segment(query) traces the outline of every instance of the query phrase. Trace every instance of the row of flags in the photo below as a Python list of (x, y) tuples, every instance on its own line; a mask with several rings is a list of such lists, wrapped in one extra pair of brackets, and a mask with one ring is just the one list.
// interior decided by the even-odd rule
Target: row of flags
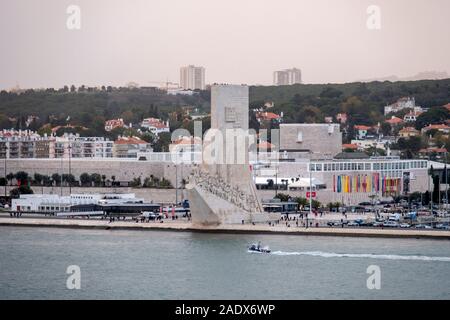
[(344, 175), (333, 175), (333, 192), (338, 193), (377, 193), (381, 191), (383, 195), (395, 195), (400, 194), (402, 182), (401, 178), (393, 177), (387, 177), (385, 176), (381, 177), (379, 173), (374, 173), (372, 174)]

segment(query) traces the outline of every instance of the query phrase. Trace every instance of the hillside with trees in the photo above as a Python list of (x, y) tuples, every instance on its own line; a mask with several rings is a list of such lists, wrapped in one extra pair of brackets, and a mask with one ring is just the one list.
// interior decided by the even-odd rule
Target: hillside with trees
[[(0, 91), (0, 129), (29, 129), (44, 133), (57, 126), (71, 125), (70, 130), (83, 136), (112, 136), (104, 131), (105, 119), (123, 118), (126, 123), (139, 123), (144, 117), (155, 117), (170, 121), (171, 130), (181, 126), (191, 130), (193, 126), (190, 120), (182, 111), (183, 106), (193, 106), (205, 112), (210, 112), (210, 91), (199, 91), (192, 96), (182, 95), (168, 95), (162, 90), (154, 88), (117, 88), (109, 87), (93, 88), (66, 86), (62, 89), (28, 90), (19, 93)], [(427, 108), (438, 107), (450, 102), (450, 79), (400, 82), (383, 82), (332, 84), (310, 84), (286, 86), (250, 86), (250, 108), (260, 108), (268, 101), (275, 102), (271, 111), (279, 114), (283, 111), (283, 122), (304, 122), (308, 123), (323, 122), (326, 116), (334, 116), (342, 111), (348, 114), (349, 128), (353, 124), (373, 125), (384, 121), (383, 107), (405, 96), (415, 97), (417, 105)], [(430, 123), (437, 123), (442, 118), (447, 118), (447, 112), (435, 110), (437, 112), (428, 113), (418, 120), (416, 125), (418, 129)], [(27, 123), (28, 116), (38, 116), (31, 123)], [(209, 120), (205, 120), (205, 126), (209, 126)], [(251, 121), (253, 127), (257, 125), (256, 121)], [(64, 133), (64, 129), (57, 133)]]

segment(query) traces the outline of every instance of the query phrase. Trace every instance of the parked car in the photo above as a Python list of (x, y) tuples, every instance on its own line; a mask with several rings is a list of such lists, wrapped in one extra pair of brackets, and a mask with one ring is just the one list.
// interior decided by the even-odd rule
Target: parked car
[(375, 222), (371, 225), (374, 227), (382, 227), (384, 226), (384, 222), (378, 221)]
[(393, 213), (395, 214), (390, 214), (388, 219), (390, 220), (388, 221), (392, 221), (396, 222), (400, 221), (401, 215), (397, 213)]
[(364, 222), (360, 223), (360, 226), (363, 227), (372, 227), (373, 225), (373, 223), (371, 222)]
[(445, 230), (450, 230), (450, 226), (447, 224), (439, 223), (441, 224), (437, 224), (435, 227), (436, 229)]
[(359, 227), (360, 225), (359, 223), (355, 221), (352, 221), (348, 223), (348, 227)]
[(415, 228), (418, 229), (431, 229), (433, 228), (429, 225), (423, 224), (422, 224), (415, 225)]
[(395, 228), (399, 227), (399, 224), (397, 222), (393, 221), (387, 221), (383, 223), (383, 227), (390, 227)]
[(400, 228), (409, 228), (412, 226), (410, 224), (406, 223), (402, 223), (401, 225), (400, 223)]
[(327, 225), (331, 227), (336, 226), (340, 226), (348, 224), (348, 222), (344, 221), (345, 222), (337, 221), (330, 221), (326, 223), (328, 224)]

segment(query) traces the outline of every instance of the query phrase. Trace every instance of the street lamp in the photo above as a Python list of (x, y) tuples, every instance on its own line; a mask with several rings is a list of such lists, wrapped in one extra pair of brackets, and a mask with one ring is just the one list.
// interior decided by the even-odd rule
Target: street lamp
[(277, 197), (278, 193), (278, 165), (280, 164), (276, 164), (275, 171), (275, 198)]
[[(312, 167), (315, 165), (310, 163), (312, 162), (310, 160), (309, 165), (309, 216), (312, 217)], [(308, 228), (308, 217), (307, 215), (306, 222), (306, 228)]]
[(7, 192), (7, 173), (7, 163), (8, 151), (8, 147), (5, 141), (5, 150), (4, 167), (4, 171), (5, 183), (4, 192), (5, 202), (6, 204)]
[(69, 174), (68, 178), (69, 188), (69, 198), (71, 194), (71, 153), (72, 147), (70, 143), (70, 140), (69, 143), (68, 149), (69, 153)]
[(445, 198), (446, 210), (448, 207), (448, 192), (447, 169), (447, 156), (448, 152), (445, 147), (445, 145), (441, 147), (444, 149), (445, 149), (445, 163), (444, 167), (445, 183)]
[(61, 168), (60, 185), (60, 194), (62, 198), (63, 195), (63, 173), (64, 175), (63, 166), (63, 161), (64, 151), (61, 155)]

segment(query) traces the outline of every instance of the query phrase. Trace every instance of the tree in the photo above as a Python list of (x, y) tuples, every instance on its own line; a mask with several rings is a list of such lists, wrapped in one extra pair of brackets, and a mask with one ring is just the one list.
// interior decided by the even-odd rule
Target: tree
[(19, 198), (21, 194), (32, 194), (34, 193), (32, 189), (27, 185), (22, 185), (19, 187), (15, 188), (10, 191), (10, 196), (13, 198)]
[(43, 175), (42, 178), (42, 182), (44, 186), (51, 186), (52, 182), (51, 178), (47, 175)]
[(296, 197), (293, 199), (296, 203), (297, 202), (299, 209), (301, 208), (299, 207), (303, 207), (307, 205), (308, 204), (308, 200), (306, 198), (300, 197)]
[(92, 182), (91, 177), (88, 173), (82, 173), (80, 176), (80, 182), (82, 186), (90, 186)]
[(60, 174), (56, 173), (52, 174), (52, 180), (53, 182), (56, 186), (61, 184), (61, 178), (62, 178)]
[(28, 183), (29, 177), (28, 173), (23, 171), (20, 171), (15, 174), (16, 181), (17, 180), (19, 185), (26, 184)]
[(66, 184), (73, 185), (76, 181), (74, 175), (70, 174), (63, 174), (63, 180)]
[(433, 202), (438, 203), (439, 199), (440, 189), (440, 178), (439, 174), (437, 174), (432, 176), (433, 188), (432, 194)]
[(0, 180), (0, 186), (6, 186), (7, 184), (7, 179), (5, 177), (1, 177)]
[(10, 186), (12, 185), (12, 181), (15, 177), (16, 176), (12, 173), (8, 173), (10, 174), (7, 174), (6, 178), (9, 182)]
[(366, 83), (360, 83), (360, 85), (354, 90), (353, 95), (356, 96), (361, 96), (370, 95), (371, 92), (367, 87)]
[(91, 179), (91, 180), (95, 187), (96, 185), (96, 187), (100, 186), (101, 182), (102, 182), (102, 178), (100, 174), (96, 173), (94, 173), (90, 175)]
[(167, 132), (163, 132), (165, 133), (161, 133), (158, 135), (158, 139), (154, 146), (154, 151), (157, 152), (168, 152), (169, 150), (169, 146), (171, 142), (171, 134)]
[(112, 182), (112, 186), (115, 186), (116, 177), (117, 176), (113, 175), (111, 177)]
[(313, 199), (312, 202), (312, 207), (316, 209), (320, 208), (321, 207), (321, 203), (317, 200)]
[(392, 128), (390, 124), (386, 122), (383, 122), (381, 125), (381, 131), (384, 136), (389, 136), (391, 134), (392, 130)]
[(52, 129), (51, 125), (47, 124), (43, 126), (38, 129), (37, 132), (39, 135), (43, 136), (45, 135), (50, 136), (52, 132)]
[(146, 132), (141, 135), (140, 136), (141, 139), (147, 142), (152, 144), (153, 142), (154, 144), (155, 139), (155, 135), (149, 132)]
[(40, 173), (35, 173), (34, 176), (34, 182), (35, 180), (36, 184), (41, 185), (43, 180), (43, 175), (39, 174)]
[(166, 179), (163, 177), (160, 182), (159, 187), (162, 188), (173, 188), (173, 187), (170, 181)]
[(404, 138), (400, 138), (398, 139), (396, 147), (401, 150), (408, 151), (408, 150), (412, 152), (412, 153), (416, 153), (421, 149), (422, 145), (422, 141), (420, 137), (416, 137), (415, 136), (411, 137), (407, 138), (409, 139)]
[(132, 178), (134, 179), (130, 182), (130, 186), (133, 187), (141, 187), (142, 185), (141, 177), (137, 177), (139, 178)]
[(101, 178), (103, 187), (105, 187), (106, 181), (106, 175), (102, 175)]
[(289, 201), (290, 197), (288, 194), (279, 193), (274, 197), (280, 199), (280, 201), (284, 202)]
[(8, 116), (2, 113), (0, 115), (0, 128), (9, 128), (11, 125), (11, 123)]
[(322, 91), (319, 96), (322, 98), (328, 98), (333, 99), (331, 98), (336, 98), (340, 97), (343, 93), (339, 90), (334, 88), (335, 87), (325, 87)]
[(443, 123), (448, 119), (450, 118), (450, 111), (445, 108), (441, 107), (436, 107), (438, 108), (432, 108), (428, 111), (423, 113), (417, 117), (415, 125), (416, 129), (420, 130), (421, 129), (426, 126), (430, 124), (439, 124)]

